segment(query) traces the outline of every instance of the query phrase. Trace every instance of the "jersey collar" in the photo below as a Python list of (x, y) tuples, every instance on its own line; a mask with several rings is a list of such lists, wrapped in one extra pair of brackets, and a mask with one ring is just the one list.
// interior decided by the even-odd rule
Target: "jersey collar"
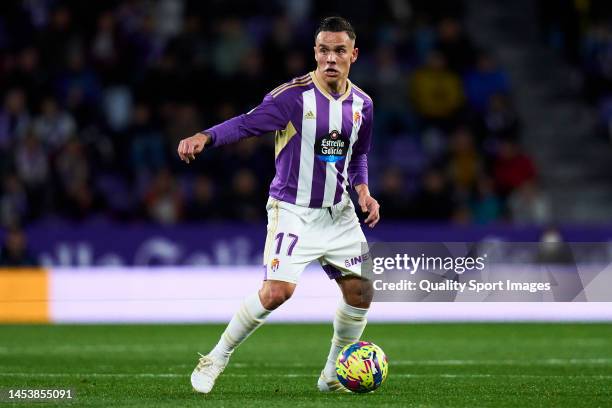
[(343, 94), (337, 99), (332, 96), (324, 87), (319, 81), (315, 74), (315, 71), (311, 71), (310, 75), (317, 89), (327, 98), (331, 101), (337, 101), (341, 102), (345, 100), (351, 93), (352, 89), (352, 85), (351, 81), (347, 78), (347, 88), (344, 94)]

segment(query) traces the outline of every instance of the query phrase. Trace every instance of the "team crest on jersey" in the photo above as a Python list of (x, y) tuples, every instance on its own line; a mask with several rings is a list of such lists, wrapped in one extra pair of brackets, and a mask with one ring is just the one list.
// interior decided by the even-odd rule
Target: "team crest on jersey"
[(326, 162), (330, 162), (334, 163), (343, 159), (346, 157), (350, 143), (349, 138), (343, 135), (337, 130), (332, 130), (329, 134), (315, 140), (315, 147), (314, 145), (315, 154), (319, 160)]
[(360, 127), (362, 119), (362, 116), (360, 112), (359, 111), (355, 111), (353, 114), (353, 123), (355, 127)]
[(271, 262), (270, 265), (271, 270), (274, 272), (275, 272), (278, 270), (280, 263), (279, 259), (278, 258), (274, 258)]

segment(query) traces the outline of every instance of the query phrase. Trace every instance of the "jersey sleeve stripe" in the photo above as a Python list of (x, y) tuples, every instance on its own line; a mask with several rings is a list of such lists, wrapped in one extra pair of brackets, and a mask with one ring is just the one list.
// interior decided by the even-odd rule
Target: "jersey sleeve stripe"
[(278, 91), (274, 94), (271, 95), (275, 98), (286, 91), (287, 90), (296, 87), (303, 87), (312, 84), (312, 82), (310, 79), (309, 81), (302, 83), (291, 85), (284, 88)]
[(309, 78), (302, 80), (288, 83), (281, 86), (269, 93), (274, 96), (279, 93), (288, 88), (289, 87), (306, 83), (312, 80)]
[(371, 103), (372, 99), (365, 91), (364, 91), (353, 83), (353, 87), (366, 97)]
[(270, 94), (274, 94), (287, 87), (290, 86), (303, 83), (308, 81), (311, 80), (309, 76), (302, 78), (302, 77), (294, 79), (293, 81), (285, 83), (279, 86), (270, 92)]

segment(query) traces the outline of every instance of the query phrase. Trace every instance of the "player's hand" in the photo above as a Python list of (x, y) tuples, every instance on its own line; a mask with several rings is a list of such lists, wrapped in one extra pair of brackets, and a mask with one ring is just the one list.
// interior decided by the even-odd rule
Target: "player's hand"
[(380, 218), (379, 210), (380, 206), (376, 199), (368, 194), (360, 194), (358, 202), (360, 207), (362, 211), (368, 213), (367, 217), (364, 221), (370, 228), (374, 228), (377, 223), (379, 222)]
[(202, 133), (198, 133), (192, 136), (181, 140), (178, 147), (177, 151), (180, 159), (188, 164), (193, 160), (195, 160), (195, 155), (201, 153), (211, 136)]

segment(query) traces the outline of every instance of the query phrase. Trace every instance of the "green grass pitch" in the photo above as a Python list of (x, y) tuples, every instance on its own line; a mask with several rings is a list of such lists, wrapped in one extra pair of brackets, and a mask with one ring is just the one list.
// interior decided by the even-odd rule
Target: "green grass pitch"
[(390, 366), (388, 379), (379, 390), (370, 394), (321, 394), (316, 389), (316, 381), (325, 359), (331, 335), (331, 325), (268, 324), (264, 326), (236, 351), (229, 366), (210, 395), (200, 395), (192, 391), (188, 376), (198, 360), (196, 351), (207, 352), (223, 329), (222, 325), (20, 325), (0, 326), (0, 388), (72, 388), (77, 392), (74, 402), (14, 403), (0, 402), (0, 406), (153, 407), (360, 407), (506, 407), (612, 407), (612, 324), (369, 324), (363, 337), (380, 345), (388, 355)]

